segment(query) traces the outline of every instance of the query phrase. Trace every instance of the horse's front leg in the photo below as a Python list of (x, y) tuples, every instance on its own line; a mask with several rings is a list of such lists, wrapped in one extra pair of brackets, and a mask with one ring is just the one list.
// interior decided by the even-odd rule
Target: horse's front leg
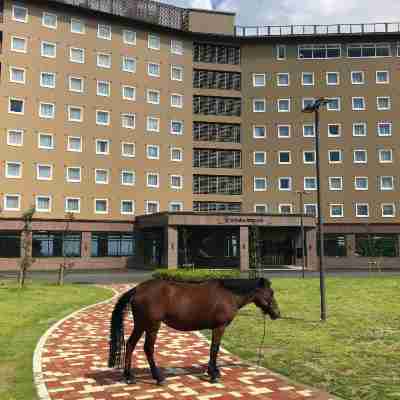
[(144, 350), (149, 364), (152, 376), (155, 379), (160, 386), (165, 382), (165, 378), (156, 364), (154, 358), (154, 347), (159, 329), (161, 324), (162, 323), (158, 322), (153, 324), (150, 328), (146, 330), (146, 334), (144, 346)]
[(135, 325), (132, 333), (127, 342), (126, 347), (124, 377), (127, 384), (133, 384), (137, 382), (135, 378), (134, 373), (131, 373), (131, 366), (132, 354), (134, 350), (144, 331), (145, 330), (137, 325)]
[(212, 334), (212, 341), (210, 349), (210, 358), (207, 371), (208, 374), (211, 378), (211, 383), (217, 383), (220, 376), (220, 372), (217, 366), (217, 359), (221, 341), (223, 335), (226, 327), (225, 325), (224, 325), (217, 328), (213, 329)]

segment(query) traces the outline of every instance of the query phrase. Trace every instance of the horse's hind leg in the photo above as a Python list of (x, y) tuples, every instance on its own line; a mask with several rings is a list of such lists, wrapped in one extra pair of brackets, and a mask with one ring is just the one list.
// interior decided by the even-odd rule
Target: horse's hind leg
[(130, 384), (134, 384), (136, 381), (134, 374), (131, 371), (131, 366), (132, 354), (138, 342), (143, 334), (144, 329), (135, 323), (133, 331), (127, 342), (126, 347), (125, 363), (124, 376), (126, 383)]
[(211, 378), (211, 383), (216, 383), (220, 377), (220, 372), (217, 366), (217, 359), (221, 340), (225, 330), (225, 325), (217, 328), (213, 329), (212, 334), (212, 341), (210, 349), (210, 358), (207, 371), (208, 374)]
[(154, 359), (154, 347), (159, 329), (160, 329), (161, 322), (156, 322), (151, 325), (147, 330), (146, 328), (146, 334), (144, 346), (144, 350), (150, 367), (152, 376), (157, 382), (160, 385), (164, 383), (165, 379), (159, 368), (157, 366)]

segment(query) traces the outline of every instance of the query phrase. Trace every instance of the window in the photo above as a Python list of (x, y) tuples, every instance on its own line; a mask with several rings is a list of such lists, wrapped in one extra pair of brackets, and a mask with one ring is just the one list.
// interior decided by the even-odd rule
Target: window
[(175, 189), (178, 190), (182, 189), (183, 185), (183, 179), (181, 175), (170, 175), (170, 185), (171, 189)]
[(389, 191), (394, 190), (394, 177), (392, 176), (382, 176), (379, 178), (380, 182), (380, 190), (383, 191)]
[(156, 201), (146, 200), (145, 205), (146, 214), (151, 214), (158, 213), (160, 208), (159, 201)]
[(355, 205), (356, 213), (356, 217), (369, 217), (369, 204), (367, 203), (356, 203)]
[(108, 81), (99, 81), (99, 80), (96, 82), (97, 86), (97, 94), (98, 96), (109, 97), (110, 95), (111, 88), (110, 87), (110, 82)]
[(395, 209), (395, 204), (393, 203), (385, 203), (381, 204), (381, 216), (385, 218), (388, 218), (395, 217), (396, 212)]
[(82, 150), (82, 139), (81, 137), (73, 136), (68, 136), (67, 141), (67, 151), (77, 152), (81, 152)]
[(388, 84), (390, 79), (389, 76), (389, 71), (376, 71), (376, 83), (379, 84)]
[(177, 55), (183, 55), (184, 48), (183, 43), (182, 41), (172, 39), (171, 42), (171, 53)]
[(253, 76), (253, 87), (265, 87), (266, 85), (266, 78), (265, 73), (254, 73)]
[(110, 25), (98, 24), (97, 29), (97, 37), (101, 39), (110, 40), (111, 40), (112, 30), (111, 32), (111, 27)]
[(4, 195), (4, 210), (9, 211), (19, 211), (21, 207), (21, 195), (19, 194), (8, 194)]
[(128, 30), (124, 29), (123, 32), (123, 43), (129, 45), (136, 45), (136, 32), (131, 30)]
[(339, 72), (326, 72), (326, 84), (330, 86), (335, 86), (340, 84), (340, 77)]
[(148, 36), (148, 48), (154, 50), (160, 50), (160, 38), (158, 35), (150, 34)]
[(109, 171), (106, 169), (95, 169), (95, 183), (98, 184), (102, 184), (104, 185), (109, 183)]
[(135, 129), (135, 126), (136, 118), (135, 114), (129, 113), (125, 113), (121, 114), (121, 124), (123, 128), (130, 129)]
[(313, 106), (315, 102), (315, 99), (313, 98), (303, 98), (302, 101), (302, 109), (306, 109), (305, 108)]
[(26, 53), (27, 51), (27, 39), (22, 37), (11, 36), (11, 50), (15, 52)]
[(37, 179), (40, 180), (52, 180), (53, 174), (53, 167), (52, 165), (42, 164), (37, 164)]
[(356, 111), (365, 110), (366, 108), (365, 100), (364, 97), (352, 97), (352, 110)]
[(66, 233), (64, 232), (33, 232), (32, 239), (32, 256), (40, 258), (41, 257), (81, 257), (81, 233), (71, 232)]
[(316, 160), (316, 155), (315, 151), (303, 151), (303, 160), (304, 164), (314, 164)]
[(314, 86), (314, 73), (312, 72), (302, 72), (302, 85), (305, 86)]
[(279, 151), (278, 154), (278, 160), (279, 164), (291, 164), (291, 152), (289, 151)]
[(278, 181), (279, 183), (279, 190), (282, 191), (291, 191), (292, 189), (292, 178), (290, 177), (280, 177)]
[(81, 167), (67, 167), (66, 172), (66, 181), (72, 183), (77, 183), (81, 182)]
[(351, 83), (354, 85), (364, 84), (365, 83), (364, 76), (364, 72), (362, 71), (352, 71), (351, 74)]
[(354, 186), (355, 190), (361, 191), (365, 191), (368, 190), (368, 177), (361, 177), (357, 176), (355, 177), (354, 178)]
[(38, 133), (38, 147), (41, 149), (51, 150), (54, 149), (54, 138), (53, 134), (47, 133)]
[(109, 153), (109, 140), (100, 139), (96, 139), (96, 154), (104, 155), (108, 155)]
[(73, 33), (81, 34), (85, 34), (86, 29), (85, 28), (85, 23), (82, 21), (81, 20), (72, 18), (70, 24), (70, 31)]
[(316, 217), (317, 215), (317, 205), (313, 203), (309, 204), (304, 204), (304, 214), (305, 214), (309, 216)]
[(279, 204), (278, 209), (280, 214), (291, 214), (293, 212), (293, 208), (292, 204)]
[(339, 124), (328, 124), (328, 137), (340, 137), (341, 135), (341, 125)]
[(328, 98), (327, 109), (329, 111), (340, 111), (340, 98)]
[(392, 123), (390, 122), (378, 122), (377, 126), (378, 136), (391, 136), (392, 134)]
[(125, 257), (134, 255), (134, 235), (131, 233), (92, 233), (91, 252), (91, 257), (118, 257), (125, 256)]
[(291, 126), (289, 125), (279, 125), (277, 126), (278, 132), (278, 138), (290, 138), (291, 136)]
[(276, 50), (276, 54), (277, 60), (285, 60), (286, 58), (286, 45), (277, 45)]
[(9, 104), (8, 111), (9, 113), (20, 114), (24, 114), (24, 109), (25, 101), (22, 99), (13, 98), (9, 98)]
[(254, 177), (254, 192), (259, 191), (266, 191), (267, 189), (267, 178), (265, 177)]
[(264, 126), (253, 126), (253, 138), (257, 139), (260, 138), (265, 138), (266, 136), (266, 127)]
[(266, 100), (264, 99), (253, 99), (253, 112), (265, 112), (266, 110)]
[(314, 124), (303, 124), (303, 136), (306, 137), (315, 137), (315, 128)]
[(50, 88), (55, 88), (56, 86), (56, 74), (51, 72), (41, 72), (40, 75), (40, 85), (41, 87)]
[(150, 172), (146, 173), (146, 177), (147, 187), (159, 188), (159, 174), (157, 173), (148, 173)]
[(393, 234), (356, 234), (356, 251), (358, 256), (365, 257), (398, 257), (399, 253), (398, 242), (398, 236)]
[(378, 158), (380, 163), (392, 163), (393, 161), (393, 151), (390, 149), (380, 149), (378, 152)]
[(267, 204), (255, 204), (254, 207), (254, 212), (258, 214), (266, 214), (268, 212), (268, 208)]
[(42, 41), (41, 44), (41, 55), (42, 57), (51, 58), (56, 58), (56, 44), (54, 43), (49, 42), (45, 41)]
[(282, 87), (282, 86), (285, 87), (290, 85), (290, 77), (289, 73), (278, 73), (277, 76), (277, 86)]
[(26, 80), (26, 72), (25, 68), (11, 67), (10, 67), (9, 71), (10, 75), (9, 80), (10, 78), (10, 82), (16, 83), (25, 84)]
[(367, 151), (362, 149), (363, 150), (354, 150), (353, 153), (353, 162), (356, 163), (367, 163)]
[(154, 117), (148, 116), (147, 119), (146, 127), (147, 131), (154, 132), (159, 132), (160, 130), (160, 119), (156, 117)]
[(72, 122), (82, 122), (83, 120), (83, 108), (79, 106), (68, 106), (68, 120)]
[(124, 85), (122, 87), (122, 97), (124, 100), (135, 101), (136, 99), (136, 88), (132, 86)]
[(174, 93), (172, 93), (171, 96), (170, 100), (171, 102), (171, 107), (178, 108), (182, 108), (183, 106), (183, 95)]
[(128, 157), (132, 158), (135, 157), (135, 143), (126, 142), (122, 142), (121, 147), (121, 155), (124, 157)]
[(83, 93), (84, 91), (84, 82), (83, 78), (74, 76), (70, 76), (69, 79), (69, 90), (74, 92)]
[(182, 135), (183, 133), (184, 124), (183, 121), (172, 120), (170, 123), (170, 133), (174, 135)]
[(80, 213), (80, 206), (81, 200), (80, 198), (76, 198), (68, 197), (66, 198), (65, 199), (65, 212), (74, 213)]
[(55, 117), (55, 105), (54, 103), (50, 103), (40, 102), (39, 105), (39, 115), (41, 118), (50, 119), (54, 119)]
[(253, 161), (254, 165), (265, 165), (266, 163), (266, 152), (264, 151), (255, 151), (253, 154)]
[(183, 202), (180, 202), (174, 201), (169, 203), (169, 211), (172, 212), (179, 212), (183, 211)]
[(135, 204), (133, 200), (121, 200), (121, 202), (120, 211), (122, 215), (133, 215), (135, 212)]
[(107, 214), (108, 212), (108, 199), (96, 199), (94, 200), (95, 206), (95, 213), (98, 214)]
[(36, 196), (35, 197), (35, 211), (38, 212), (51, 212), (52, 200), (51, 196), (47, 196), (40, 195)]
[(52, 29), (57, 29), (57, 15), (45, 12), (43, 12), (42, 17), (42, 26)]
[(278, 112), (290, 112), (290, 99), (278, 99)]
[(148, 63), (147, 66), (147, 72), (149, 76), (156, 77), (160, 77), (160, 64), (154, 63)]
[(22, 178), (22, 164), (21, 162), (11, 161), (6, 161), (5, 164), (5, 174), (6, 178)]
[(332, 257), (346, 257), (347, 255), (346, 236), (338, 234), (324, 234), (324, 252), (325, 256)]
[(313, 44), (309, 45), (298, 45), (298, 59), (318, 59), (337, 58), (341, 56), (341, 44)]
[(171, 66), (171, 80), (178, 81), (183, 81), (183, 71), (184, 71), (182, 66), (172, 65)]
[(330, 211), (330, 217), (333, 218), (340, 218), (344, 216), (343, 208), (344, 208), (343, 204), (331, 204), (329, 205)]
[(316, 177), (304, 177), (304, 190), (308, 190), (312, 191), (317, 190), (317, 181)]
[(154, 104), (160, 104), (160, 91), (158, 90), (148, 89), (147, 92), (147, 103)]
[(160, 155), (160, 149), (158, 145), (146, 145), (146, 154), (148, 159), (159, 159)]
[(135, 184), (135, 172), (131, 170), (122, 170), (121, 173), (121, 185), (130, 186), (134, 186)]
[(25, 7), (24, 7), (17, 5), (13, 5), (12, 8), (12, 19), (15, 21), (26, 23), (28, 22), (28, 9)]
[(181, 148), (171, 147), (170, 152), (170, 160), (176, 162), (181, 162), (183, 159), (183, 151)]
[(85, 61), (85, 50), (81, 48), (72, 47), (71, 46), (69, 50), (70, 54), (70, 62), (83, 64)]
[(111, 54), (107, 53), (97, 53), (97, 66), (101, 68), (107, 68), (107, 69), (111, 68)]
[(353, 136), (358, 137), (362, 137), (367, 135), (367, 123), (365, 122), (356, 122), (358, 123), (353, 123)]
[(124, 56), (122, 58), (122, 71), (128, 72), (131, 73), (135, 73), (136, 71), (136, 59), (132, 57)]
[(96, 124), (99, 125), (107, 126), (110, 125), (110, 113), (109, 111), (101, 110), (96, 110)]
[(386, 43), (375, 43), (371, 44), (355, 44), (347, 45), (347, 57), (352, 58), (357, 58), (378, 57), (389, 57), (391, 54), (390, 48), (390, 44)]
[(7, 131), (7, 145), (14, 146), (23, 146), (24, 130), (20, 129), (10, 129), (8, 130)]
[(391, 101), (390, 97), (386, 96), (382, 96), (384, 97), (377, 97), (377, 110), (381, 111), (386, 110), (390, 110), (391, 108)]

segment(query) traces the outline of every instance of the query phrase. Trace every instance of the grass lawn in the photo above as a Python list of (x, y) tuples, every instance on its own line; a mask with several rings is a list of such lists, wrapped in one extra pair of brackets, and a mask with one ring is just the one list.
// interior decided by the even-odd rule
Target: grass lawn
[[(263, 365), (296, 381), (325, 389), (331, 393), (348, 400), (400, 400), (400, 276), (376, 276), (369, 278), (328, 278), (327, 286), (328, 322), (319, 322), (319, 279), (298, 279), (275, 278), (271, 281), (283, 315), (294, 319), (267, 320), (267, 333), (265, 341)], [(228, 329), (223, 339), (223, 346), (232, 352), (252, 361), (256, 361), (258, 348), (263, 334), (263, 318), (259, 310), (253, 305), (242, 309), (239, 315)]]
[(111, 291), (94, 286), (72, 285), (67, 285), (60, 287), (54, 285), (33, 283), (28, 285), (22, 290), (17, 289), (15, 285), (0, 285), (0, 400), (31, 400), (36, 398), (36, 390), (33, 384), (32, 367), (32, 359), (34, 350), (39, 339), (49, 326), (68, 314), (81, 307), (107, 299), (112, 295)]

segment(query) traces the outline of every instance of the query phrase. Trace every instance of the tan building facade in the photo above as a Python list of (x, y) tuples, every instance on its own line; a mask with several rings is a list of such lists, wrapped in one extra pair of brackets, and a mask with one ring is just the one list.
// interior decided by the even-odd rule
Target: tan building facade
[[(372, 255), (386, 266), (396, 266), (399, 260), (400, 226), (399, 179), (397, 163), (399, 158), (398, 119), (396, 112), (400, 98), (397, 92), (399, 34), (390, 24), (358, 31), (356, 27), (337, 26), (333, 32), (318, 30), (311, 32), (284, 29), (277, 33), (265, 27), (256, 30), (234, 26), (235, 14), (184, 9), (145, 0), (103, 2), (41, 1), (0, 1), (1, 76), (0, 177), (1, 184), (0, 269), (15, 268), (21, 253), (21, 215), (34, 205), (33, 254), (36, 259), (35, 268), (54, 268), (63, 254), (74, 257), (79, 268), (136, 267), (135, 250), (142, 235), (136, 216), (163, 212), (177, 212), (275, 215), (316, 214), (315, 132), (312, 115), (301, 113), (304, 106), (321, 96), (331, 99), (321, 114), (320, 138), (321, 142), (322, 206), (328, 267), (366, 267)], [(291, 252), (291, 263), (299, 265), (299, 225), (296, 221), (293, 233), (276, 243), (265, 237), (262, 241), (278, 261), (282, 252)], [(304, 210), (299, 207), (299, 191), (304, 191)], [(226, 249), (225, 258), (239, 258)], [(279, 255), (270, 249), (282, 247)]]

